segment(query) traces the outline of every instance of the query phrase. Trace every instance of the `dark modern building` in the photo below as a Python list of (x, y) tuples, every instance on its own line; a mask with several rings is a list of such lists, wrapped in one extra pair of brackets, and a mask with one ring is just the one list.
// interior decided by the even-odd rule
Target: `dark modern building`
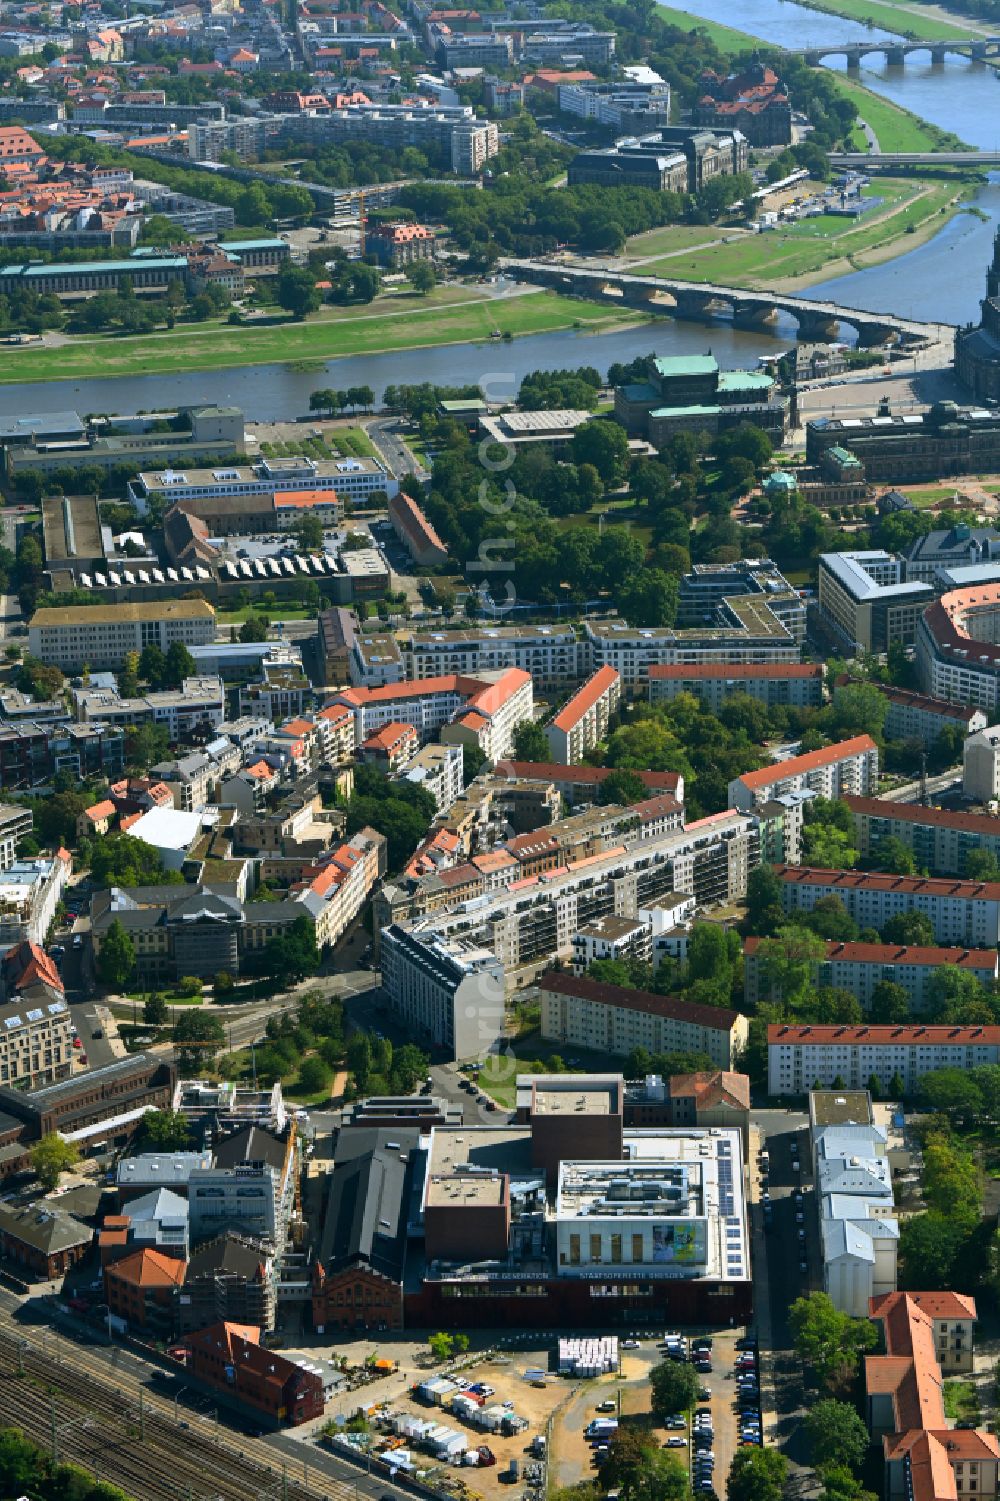
[(993, 257), (988, 271), (986, 296), (981, 302), (981, 319), (979, 325), (968, 325), (957, 331), (955, 338), (955, 371), (958, 378), (979, 400), (1000, 400), (1000, 229), (995, 236)]
[(660, 191), (696, 193), (716, 176), (737, 174), (749, 166), (749, 144), (739, 129), (717, 131), (681, 126), (666, 126), (646, 136), (625, 138), (610, 147), (582, 151), (569, 163), (568, 178), (570, 185), (593, 183), (603, 185), (645, 187)]

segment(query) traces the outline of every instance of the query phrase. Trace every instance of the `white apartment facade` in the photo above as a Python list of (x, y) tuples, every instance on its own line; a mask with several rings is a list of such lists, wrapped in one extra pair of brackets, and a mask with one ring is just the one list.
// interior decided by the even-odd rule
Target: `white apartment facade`
[(552, 761), (561, 764), (571, 764), (581, 761), (588, 751), (594, 749), (607, 734), (610, 721), (621, 700), (621, 676), (615, 668), (605, 665), (596, 671), (551, 721), (545, 730)]
[(644, 687), (652, 666), (708, 662), (750, 664), (799, 661), (799, 645), (791, 631), (761, 603), (756, 603), (750, 625), (736, 621), (728, 628), (722, 626), (689, 629), (633, 627), (622, 621), (585, 623), (585, 638), (593, 668), (609, 665), (619, 672), (625, 692), (632, 694)]
[(966, 739), (963, 750), (963, 792), (966, 798), (986, 803), (1000, 799), (1000, 724), (983, 728)]
[(502, 1038), (504, 1022), (504, 969), (496, 956), (473, 940), (441, 934), (429, 918), (421, 922), (389, 925), (381, 931), (381, 960), (383, 981), (393, 1016), (405, 1025), (409, 1036), (447, 1049), (453, 1059), (484, 1058)]
[[(417, 681), (453, 673), (471, 675), (513, 667), (529, 673), (540, 690), (553, 691), (574, 687), (586, 670), (587, 653), (572, 627), (554, 625), (488, 626), (477, 629), (415, 631), (400, 638), (399, 647), (403, 675)], [(367, 670), (374, 674), (380, 668), (373, 662)], [(371, 686), (377, 685), (366, 676), (363, 680)]]
[(879, 1079), (884, 1093), (895, 1075), (900, 1075), (906, 1093), (912, 1093), (926, 1073), (945, 1068), (965, 1070), (1000, 1062), (1000, 1027), (994, 1026), (873, 1025), (835, 1026), (776, 1024), (768, 1026), (768, 1094), (774, 1098), (802, 1094), (816, 1086), (828, 1090), (838, 1078), (846, 1089), (865, 1089), (872, 1075)]
[(455, 674), (413, 682), (391, 683), (378, 688), (352, 687), (337, 694), (326, 708), (343, 704), (353, 713), (356, 745), (362, 744), (371, 734), (392, 722), (412, 724), (423, 742), (439, 735), (444, 742), (460, 744), (475, 740), (490, 761), (500, 760), (512, 750), (514, 729), (533, 714), (533, 687), (531, 677), (522, 670), (509, 668), (491, 677), (467, 677)]
[(652, 703), (671, 701), (682, 693), (689, 693), (701, 699), (709, 709), (717, 712), (728, 699), (735, 695), (746, 695), (767, 706), (819, 707), (822, 702), (824, 664), (789, 662), (746, 664), (706, 662), (686, 665), (654, 665), (648, 669), (649, 698)]
[(455, 745), (431, 745), (424, 746), (396, 773), (394, 780), (407, 782), (424, 788), (434, 796), (437, 814), (445, 814), (462, 793), (464, 784), (462, 747)]
[(540, 978), (541, 1034), (545, 1040), (624, 1056), (640, 1046), (651, 1053), (692, 1052), (706, 1053), (718, 1069), (731, 1070), (748, 1037), (748, 1019), (735, 1011), (689, 1003), (679, 999), (611, 985), (563, 971), (549, 971)]
[(879, 872), (841, 871), (801, 866), (781, 865), (773, 867), (781, 883), (783, 910), (789, 914), (811, 911), (819, 900), (836, 895), (859, 927), (882, 929), (891, 918), (912, 911), (926, 915), (933, 926), (935, 943), (988, 949), (1000, 945), (1000, 884), (936, 878), (899, 876)]
[(888, 837), (897, 838), (912, 851), (919, 867), (937, 874), (964, 874), (970, 853), (982, 851), (1000, 858), (1000, 822), (986, 815), (957, 812), (940, 808), (898, 803), (871, 797), (857, 796), (844, 792), (843, 796), (852, 813), (858, 847), (864, 857)]
[(749, 813), (766, 802), (782, 795), (806, 791), (831, 799), (849, 795), (868, 796), (876, 787), (878, 775), (878, 747), (871, 737), (862, 735), (819, 750), (790, 758), (732, 780), (729, 785), (729, 806)]

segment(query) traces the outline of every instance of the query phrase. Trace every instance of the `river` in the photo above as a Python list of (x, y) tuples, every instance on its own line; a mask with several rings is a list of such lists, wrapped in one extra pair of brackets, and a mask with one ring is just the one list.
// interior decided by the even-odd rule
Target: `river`
[[(527, 371), (592, 364), (605, 371), (610, 363), (652, 351), (663, 354), (713, 353), (725, 369), (755, 364), (757, 356), (795, 339), (795, 322), (781, 319), (772, 333), (737, 331), (723, 321), (708, 326), (666, 320), (599, 336), (576, 330), (530, 336), (499, 345), (459, 345), (334, 360), (310, 372), (279, 364), (180, 374), (0, 386), (0, 416), (66, 410), (124, 413), (208, 402), (237, 404), (251, 420), (289, 419), (307, 412), (309, 392), (321, 386), (370, 385), (379, 397), (387, 384), (427, 381), (449, 386), (486, 380), (490, 396), (508, 396)], [(989, 181), (977, 195), (976, 206), (986, 217), (958, 214), (934, 238), (902, 257), (813, 287), (802, 295), (924, 320), (960, 323), (976, 319), (994, 234), (1000, 221), (1000, 181)], [(1000, 72), (952, 55), (939, 65), (920, 54), (892, 68), (876, 55), (855, 76), (868, 87), (984, 150), (1000, 147)], [(789, 0), (741, 0), (739, 29), (789, 48), (870, 38), (887, 39), (892, 33), (806, 8)], [(684, 8), (695, 17), (733, 24), (732, 0), (688, 0)]]

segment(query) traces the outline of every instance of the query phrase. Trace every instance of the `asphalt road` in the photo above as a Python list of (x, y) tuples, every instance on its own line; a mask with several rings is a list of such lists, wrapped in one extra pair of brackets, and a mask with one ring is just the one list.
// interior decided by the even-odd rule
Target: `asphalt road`
[(394, 477), (398, 479), (409, 473), (425, 474), (416, 458), (407, 447), (401, 431), (401, 420), (395, 417), (376, 420), (368, 424), (366, 431), (377, 453)]

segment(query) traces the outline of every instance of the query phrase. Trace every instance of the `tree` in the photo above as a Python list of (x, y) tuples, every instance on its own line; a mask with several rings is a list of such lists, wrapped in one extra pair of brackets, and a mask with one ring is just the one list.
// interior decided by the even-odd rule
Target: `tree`
[(894, 874), (911, 875), (916, 873), (916, 863), (912, 850), (897, 837), (889, 834), (872, 846), (866, 862), (871, 868)]
[(967, 854), (965, 862), (965, 875), (971, 880), (991, 882), (1000, 881), (1000, 862), (992, 852), (981, 850), (972, 850)]
[(967, 1241), (969, 1232), (967, 1224), (946, 1219), (937, 1214), (923, 1213), (908, 1217), (901, 1222), (899, 1247), (900, 1265), (899, 1287), (911, 1290), (946, 1290), (956, 1286), (958, 1265)]
[(794, 1007), (814, 985), (817, 970), (825, 955), (825, 946), (822, 940), (812, 932), (800, 925), (790, 924), (780, 927), (775, 937), (761, 939), (756, 954), (761, 994), (766, 998), (778, 999)]
[(525, 719), (515, 727), (513, 738), (513, 758), (518, 761), (539, 762), (547, 762), (550, 757), (550, 749), (546, 733), (537, 722), (531, 719)]
[(315, 937), (315, 926), (308, 916), (302, 915), (268, 942), (264, 950), (263, 965), (266, 973), (291, 983), (296, 983), (317, 971), (321, 960)]
[(182, 1112), (168, 1109), (147, 1111), (143, 1118), (141, 1128), (142, 1150), (163, 1152), (182, 1151), (191, 1144), (191, 1130), (187, 1119)]
[(596, 470), (606, 488), (615, 488), (624, 483), (628, 470), (628, 439), (623, 427), (611, 419), (592, 419), (576, 428), (571, 445), (571, 454), (573, 462), (578, 465), (589, 464)]
[(898, 1101), (902, 1099), (906, 1093), (905, 1081), (897, 1069), (889, 1081), (888, 1094), (891, 1099)]
[(57, 1187), (62, 1173), (75, 1165), (79, 1159), (79, 1149), (75, 1143), (66, 1140), (56, 1131), (43, 1136), (39, 1141), (32, 1146), (30, 1153), (32, 1167), (44, 1190), (50, 1191)]
[(331, 1069), (319, 1054), (313, 1054), (303, 1060), (299, 1067), (298, 1086), (305, 1093), (312, 1095), (318, 1094), (322, 1091), (329, 1092)]
[(608, 1454), (600, 1466), (598, 1477), (603, 1490), (618, 1489), (626, 1501), (689, 1501), (690, 1493), (686, 1469), (672, 1456), (659, 1449), (654, 1436), (646, 1428), (620, 1428), (611, 1441)]
[(175, 641), (170, 646), (165, 657), (165, 674), (167, 686), (179, 689), (185, 679), (196, 675), (197, 671), (195, 660), (185, 644), (181, 641)]
[(653, 1368), (650, 1373), (651, 1406), (654, 1416), (659, 1420), (670, 1414), (688, 1411), (695, 1404), (700, 1386), (699, 1377), (690, 1364), (666, 1360)]
[(267, 640), (270, 622), (263, 616), (249, 615), (239, 629), (239, 640), (244, 643), (259, 643)]
[(787, 1459), (776, 1449), (750, 1446), (740, 1448), (734, 1456), (728, 1476), (728, 1501), (782, 1501), (787, 1471)]
[(100, 947), (96, 966), (98, 975), (104, 985), (110, 990), (122, 991), (134, 974), (136, 966), (136, 953), (134, 943), (119, 920), (115, 917), (109, 926)]
[(362, 1032), (353, 1035), (346, 1049), (346, 1067), (349, 1074), (353, 1079), (359, 1092), (364, 1092), (372, 1070), (373, 1059), (371, 1041), (368, 1034)]
[(223, 1045), (225, 1038), (222, 1024), (215, 1016), (197, 1009), (189, 1009), (182, 1012), (173, 1025), (172, 1037), (181, 1067), (186, 1070), (193, 1070), (210, 1065), (216, 1051)]
[(911, 1002), (909, 994), (904, 987), (892, 981), (882, 980), (873, 988), (868, 1011), (868, 1017), (871, 1022), (883, 1025), (894, 1025), (906, 1022), (910, 1016)]
[(332, 301), (340, 303), (349, 303), (354, 302), (366, 304), (373, 301), (381, 289), (381, 276), (378, 268), (362, 262), (347, 262), (342, 265), (335, 276), (330, 296)]
[(841, 898), (836, 893), (820, 899), (804, 917), (804, 924), (821, 938), (828, 941), (852, 942), (857, 939), (858, 930), (857, 925), (848, 912)]
[(604, 805), (613, 804), (623, 806), (628, 806), (646, 799), (648, 792), (638, 773), (627, 769), (614, 769), (600, 784), (598, 790), (598, 803)]
[(440, 1332), (429, 1335), (427, 1341), (432, 1358), (437, 1364), (449, 1359), (452, 1354), (454, 1346), (454, 1338), (450, 1333)]
[(946, 1115), (953, 1124), (959, 1124), (975, 1119), (983, 1106), (982, 1092), (971, 1074), (957, 1066), (930, 1071), (924, 1075), (920, 1082), (918, 1092), (921, 1105), (925, 1110)]
[(679, 586), (677, 577), (657, 568), (643, 568), (626, 581), (619, 593), (619, 602), (623, 613), (633, 625), (646, 628), (653, 628), (673, 625), (676, 617), (679, 597)]
[(150, 643), (142, 650), (138, 664), (138, 675), (154, 690), (158, 690), (165, 686), (166, 680), (166, 657), (160, 647), (154, 643)]
[(302, 319), (319, 308), (322, 296), (316, 286), (314, 274), (304, 267), (298, 267), (287, 262), (282, 268), (277, 280), (276, 294), (279, 305), (287, 310), (297, 319)]
[(752, 934), (761, 936), (774, 933), (784, 920), (782, 901), (783, 884), (771, 865), (762, 865), (749, 873), (747, 884), (747, 929)]
[(324, 541), (324, 530), (321, 518), (317, 514), (307, 512), (298, 517), (292, 529), (297, 542), (304, 553), (314, 552), (322, 550)]
[(881, 739), (888, 710), (888, 700), (875, 684), (863, 682), (849, 684), (835, 690), (833, 702), (825, 714), (830, 732), (838, 740), (866, 734), (873, 738)]
[(821, 1383), (831, 1388), (854, 1371), (860, 1354), (874, 1347), (878, 1336), (875, 1327), (865, 1319), (855, 1319), (837, 1309), (826, 1293), (814, 1293), (798, 1299), (791, 1305), (789, 1315), (796, 1351), (805, 1364), (812, 1368)]
[(147, 1026), (159, 1026), (167, 1022), (168, 1016), (168, 1006), (161, 993), (151, 993), (145, 1000), (143, 1013), (144, 1021)]
[(817, 1402), (808, 1412), (804, 1420), (804, 1425), (809, 1447), (810, 1460), (816, 1469), (824, 1470), (831, 1465), (843, 1466), (851, 1470), (860, 1470), (869, 1445), (868, 1431), (853, 1406), (846, 1402), (828, 1398)]
[(933, 946), (935, 940), (934, 929), (930, 919), (925, 913), (910, 911), (897, 914), (886, 922), (882, 929), (882, 938), (884, 943), (905, 946)]
[(411, 263), (405, 270), (406, 278), (415, 291), (421, 295), (426, 295), (437, 285), (437, 276), (433, 262), (425, 258)]

